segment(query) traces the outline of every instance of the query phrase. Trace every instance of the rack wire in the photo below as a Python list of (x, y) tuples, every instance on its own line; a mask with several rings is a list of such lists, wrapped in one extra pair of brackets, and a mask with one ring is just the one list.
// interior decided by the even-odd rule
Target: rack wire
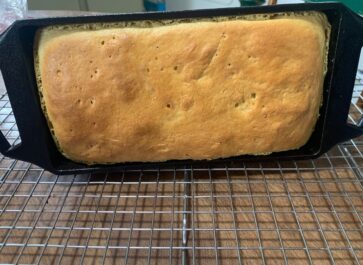
[[(13, 264), (220, 264), (358, 264), (363, 263), (363, 188), (362, 177), (363, 155), (362, 138), (358, 138), (337, 146), (317, 160), (237, 164), (233, 167), (207, 168), (184, 168), (145, 170), (134, 170), (103, 175), (98, 174), (59, 176), (49, 173), (34, 165), (4, 157), (0, 157), (0, 263)], [(19, 136), (8, 99), (5, 94), (0, 100), (0, 128), (11, 143), (20, 141)], [(348, 122), (357, 123), (362, 114), (360, 103), (363, 80), (357, 77), (356, 87)]]

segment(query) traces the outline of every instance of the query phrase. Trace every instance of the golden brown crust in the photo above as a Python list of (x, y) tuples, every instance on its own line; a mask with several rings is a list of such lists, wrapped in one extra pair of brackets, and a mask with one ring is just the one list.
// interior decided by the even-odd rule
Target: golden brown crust
[(161, 161), (173, 159), (209, 159), (246, 154), (260, 154), (299, 148), (308, 141), (317, 120), (322, 95), (327, 25), (321, 15), (312, 14), (307, 16), (287, 17), (257, 21), (235, 20), (212, 22), (206, 21), (145, 28), (116, 28), (92, 30), (45, 29), (40, 33), (37, 68), (39, 72), (38, 81), (40, 85), (47, 117), (54, 130), (54, 135), (62, 152), (71, 159), (88, 163), (111, 163), (131, 161)]

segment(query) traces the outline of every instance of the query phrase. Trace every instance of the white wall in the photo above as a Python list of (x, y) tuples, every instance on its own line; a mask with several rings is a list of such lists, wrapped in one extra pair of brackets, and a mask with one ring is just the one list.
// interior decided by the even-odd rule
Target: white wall
[[(109, 12), (138, 12), (143, 10), (142, 0), (87, 0), (90, 11)], [(80, 10), (78, 0), (28, 0), (28, 8), (31, 10)]]
[(362, 47), (360, 58), (359, 65), (358, 67), (361, 72), (359, 72), (360, 75), (363, 80), (363, 49)]
[(62, 1), (56, 0), (28, 0), (28, 9), (33, 10), (79, 10), (78, 1), (76, 0), (60, 0)]
[[(166, 4), (167, 10), (180, 10), (193, 9), (214, 8), (232, 7), (236, 7), (240, 6), (240, 0), (166, 0)], [(301, 0), (278, 0), (279, 5), (280, 4), (295, 3), (302, 3), (305, 1)]]
[(181, 0), (166, 0), (166, 6), (167, 10), (180, 10), (195, 9), (214, 8), (229, 7), (233, 7), (240, 6), (239, 0)]
[[(138, 12), (143, 10), (142, 0), (87, 0), (90, 11), (111, 12)], [(166, 5), (168, 10), (202, 9), (205, 8), (232, 7), (240, 6), (239, 0), (166, 0)], [(28, 0), (28, 5), (29, 9), (34, 10), (79, 10), (79, 5), (78, 0)], [(291, 3), (300, 3), (304, 0), (278, 0), (278, 4)]]
[(142, 0), (88, 0), (88, 3), (90, 10), (102, 12), (138, 12), (143, 11), (143, 4)]

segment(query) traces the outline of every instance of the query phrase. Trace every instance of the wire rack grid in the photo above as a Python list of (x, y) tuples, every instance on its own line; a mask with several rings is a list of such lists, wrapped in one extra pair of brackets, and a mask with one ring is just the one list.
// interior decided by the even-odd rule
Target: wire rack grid
[[(0, 263), (7, 264), (219, 264), (363, 264), (363, 185), (362, 181), (363, 153), (362, 139), (358, 138), (337, 146), (316, 160), (260, 163), (244, 163), (228, 168), (182, 168), (128, 171), (103, 175), (98, 174), (61, 176), (53, 175), (32, 164), (0, 157)], [(20, 140), (8, 98), (5, 94), (0, 100), (0, 128), (12, 144)], [(348, 122), (356, 123), (362, 114), (360, 103), (363, 80), (357, 77), (356, 87)]]

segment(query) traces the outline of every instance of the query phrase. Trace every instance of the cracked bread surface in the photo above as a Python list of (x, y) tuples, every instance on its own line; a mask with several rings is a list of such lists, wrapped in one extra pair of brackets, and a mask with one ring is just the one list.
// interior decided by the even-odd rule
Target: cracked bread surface
[(91, 29), (70, 26), (45, 28), (39, 32), (35, 51), (37, 79), (44, 111), (54, 138), (60, 151), (68, 158), (89, 164), (97, 163), (101, 164), (138, 161), (142, 162), (178, 159), (210, 159), (248, 154), (265, 154), (299, 148), (307, 142), (314, 129), (319, 114), (325, 70), (329, 26), (325, 17), (317, 11), (302, 15), (294, 15), (256, 20), (236, 19), (172, 23), (168, 25), (98, 27)]

